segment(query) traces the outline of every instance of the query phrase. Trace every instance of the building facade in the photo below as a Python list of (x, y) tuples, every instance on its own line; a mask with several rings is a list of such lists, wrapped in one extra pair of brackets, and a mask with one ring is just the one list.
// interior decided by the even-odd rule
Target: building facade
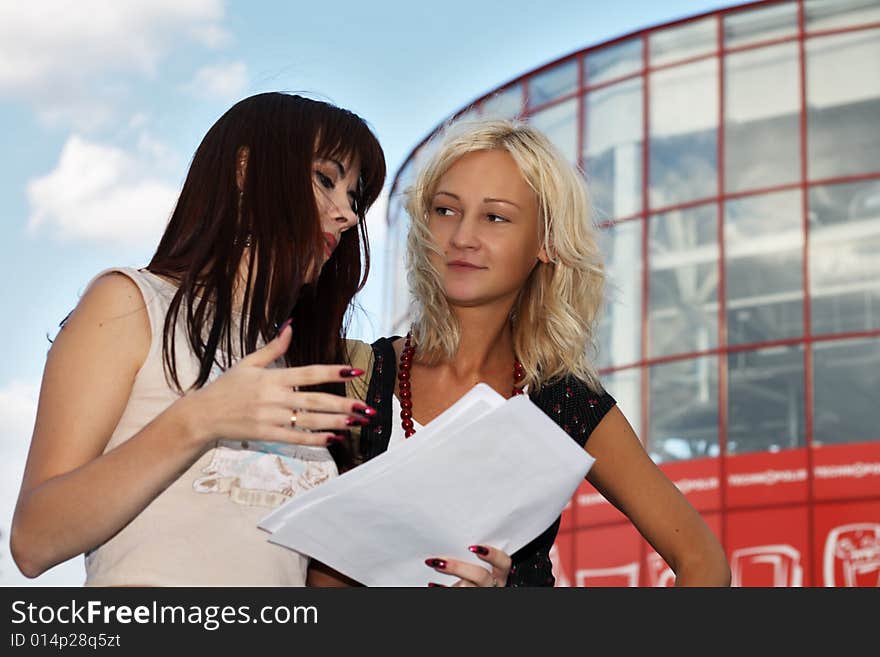
[[(789, 0), (749, 3), (634, 32), (568, 55), (496, 88), (462, 110), (458, 115), (520, 117), (543, 130), (586, 175), (610, 279), (609, 298), (599, 334), (602, 379), (656, 461), (706, 519), (728, 551), (735, 586), (880, 586), (880, 0)], [(673, 573), (627, 520), (585, 482), (566, 509), (555, 552), (558, 584), (571, 586), (670, 585)], [(403, 265), (407, 224), (402, 195), (430, 142), (431, 134), (412, 153), (395, 178), (388, 210), (391, 256), (385, 287), (395, 332), (405, 332), (409, 304)]]

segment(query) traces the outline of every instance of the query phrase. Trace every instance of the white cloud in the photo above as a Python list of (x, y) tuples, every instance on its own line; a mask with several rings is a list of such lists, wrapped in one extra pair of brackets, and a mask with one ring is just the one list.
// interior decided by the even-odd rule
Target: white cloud
[(69, 121), (81, 127), (94, 127), (112, 116), (112, 105), (124, 91), (124, 85), (112, 79), (114, 74), (136, 73), (152, 76), (163, 58), (173, 47), (192, 42), (213, 48), (228, 42), (229, 36), (223, 25), (224, 9), (222, 0), (127, 0), (123, 2), (108, 2), (104, 0), (40, 0), (40, 2), (0, 2), (0, 94), (23, 99), (35, 105), (43, 119), (54, 122)]
[(194, 95), (202, 97), (231, 98), (239, 96), (247, 86), (248, 82), (246, 65), (242, 62), (233, 62), (235, 63), (204, 67), (197, 71), (192, 81), (186, 85), (187, 90)]
[(138, 151), (144, 155), (149, 157), (156, 161), (167, 161), (173, 157), (172, 152), (165, 143), (155, 138), (146, 132), (143, 132), (139, 135), (137, 145)]
[(194, 26), (189, 32), (196, 41), (210, 48), (219, 48), (229, 44), (232, 39), (231, 34), (217, 23), (208, 23)]
[[(150, 173), (156, 166), (155, 162), (134, 157), (119, 148), (90, 142), (75, 134), (65, 143), (55, 169), (43, 177), (30, 181), (27, 190), (31, 211), (28, 226), (31, 232), (48, 229), (61, 239), (80, 239), (121, 244), (139, 245), (156, 243), (161, 235), (176, 201), (178, 189)], [(168, 151), (160, 142), (146, 138), (139, 146), (153, 158)]]

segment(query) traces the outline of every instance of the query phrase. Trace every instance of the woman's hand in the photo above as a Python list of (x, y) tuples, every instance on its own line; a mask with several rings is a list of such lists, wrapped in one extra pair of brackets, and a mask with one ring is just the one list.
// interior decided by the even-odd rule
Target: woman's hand
[(321, 365), (287, 368), (273, 368), (269, 366), (285, 354), (290, 343), (292, 332), (288, 321), (282, 328), (278, 336), (262, 348), (242, 359), (213, 382), (200, 389), (188, 393), (177, 403), (185, 414), (192, 438), (200, 446), (217, 439), (270, 441), (322, 446), (340, 438), (332, 431), (368, 424), (375, 411), (358, 400), (320, 392), (297, 392), (294, 388), (332, 382), (343, 382), (364, 373), (343, 365)]
[[(452, 559), (438, 558), (431, 558), (426, 560), (426, 565), (441, 573), (456, 576), (461, 578), (450, 586), (455, 587), (505, 587), (512, 563), (511, 557), (503, 551), (488, 546), (478, 545), (473, 545), (467, 548), (488, 565), (488, 569), (475, 564)], [(448, 586), (432, 582), (427, 586)]]

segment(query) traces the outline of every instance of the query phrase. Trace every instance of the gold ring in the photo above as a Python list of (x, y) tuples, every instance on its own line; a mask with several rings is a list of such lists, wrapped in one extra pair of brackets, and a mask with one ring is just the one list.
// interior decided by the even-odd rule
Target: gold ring
[(290, 426), (291, 428), (295, 428), (297, 421), (297, 416), (296, 414), (292, 412), (290, 418)]

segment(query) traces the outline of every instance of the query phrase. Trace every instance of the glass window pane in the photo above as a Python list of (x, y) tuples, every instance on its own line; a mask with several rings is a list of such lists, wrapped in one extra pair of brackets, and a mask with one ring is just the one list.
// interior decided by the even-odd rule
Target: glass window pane
[(714, 15), (703, 19), (686, 23), (682, 25), (654, 32), (649, 35), (650, 53), (650, 66), (657, 66), (717, 51), (717, 20)]
[(515, 118), (521, 116), (523, 109), (523, 92), (521, 84), (514, 84), (499, 91), (485, 99), (480, 105), (481, 115), (488, 118)]
[(809, 191), (809, 257), (812, 333), (819, 334), (872, 330), (880, 328), (880, 207), (880, 180), (816, 187)]
[(601, 380), (604, 387), (615, 399), (618, 407), (633, 428), (636, 434), (641, 436), (641, 374), (642, 370), (638, 368), (631, 368), (610, 373), (603, 376)]
[(798, 47), (795, 42), (732, 54), (726, 57), (725, 126), (725, 183), (727, 192), (736, 192), (748, 189), (763, 188), (797, 181), (800, 177), (800, 91), (798, 67)]
[(547, 135), (571, 164), (578, 165), (577, 153), (578, 148), (577, 137), (577, 105), (578, 99), (574, 98), (539, 112), (529, 117), (529, 122)]
[(869, 30), (845, 34), (813, 38), (806, 41), (808, 128), (808, 173), (811, 180), (880, 171), (880, 131), (877, 126), (880, 115), (880, 30)]
[(826, 341), (813, 343), (814, 397), (814, 445), (834, 444), (880, 440), (880, 406), (877, 402), (880, 388), (880, 340), (875, 338), (866, 340)]
[(795, 2), (789, 2), (728, 14), (723, 18), (725, 47), (728, 48), (797, 35), (797, 6)]
[(576, 90), (578, 85), (578, 67), (576, 59), (569, 61), (556, 66), (531, 78), (528, 83), (529, 106), (534, 107), (542, 105), (554, 99), (572, 92)]
[(633, 215), (642, 210), (642, 145), (643, 127), (642, 112), (643, 102), (641, 78), (636, 78), (591, 92), (586, 96), (584, 165), (591, 192), (593, 205), (599, 220)]
[(717, 76), (718, 62), (713, 59), (657, 72), (650, 76), (650, 199), (652, 207), (662, 207), (717, 195), (717, 130), (719, 110), (719, 100)]
[(585, 68), (585, 84), (592, 86), (610, 80), (632, 74), (642, 69), (643, 65), (643, 40), (638, 37), (585, 54), (584, 60)]
[(734, 454), (769, 451), (801, 447), (805, 445), (805, 430), (804, 355), (802, 345), (732, 353), (728, 355), (728, 377), (729, 383), (728, 404), (727, 453)]
[(803, 229), (800, 191), (796, 190), (729, 201), (725, 206), (725, 258), (728, 335), (728, 345), (738, 345), (803, 336)]
[(642, 289), (642, 221), (634, 220), (611, 226), (600, 232), (600, 245), (605, 259), (607, 280), (606, 305), (599, 327), (599, 367), (616, 367), (641, 361)]
[(858, 25), (880, 21), (880, 0), (805, 0), (804, 6), (805, 12), (805, 25), (808, 32)]
[(648, 446), (650, 456), (657, 463), (719, 456), (718, 427), (718, 377), (716, 357), (704, 357), (695, 359), (657, 365), (650, 368), (650, 428)]
[(649, 286), (649, 308), (650, 352), (652, 357), (702, 351), (716, 347), (718, 343), (718, 278), (717, 207), (713, 204), (651, 216), (649, 230), (650, 271)]

